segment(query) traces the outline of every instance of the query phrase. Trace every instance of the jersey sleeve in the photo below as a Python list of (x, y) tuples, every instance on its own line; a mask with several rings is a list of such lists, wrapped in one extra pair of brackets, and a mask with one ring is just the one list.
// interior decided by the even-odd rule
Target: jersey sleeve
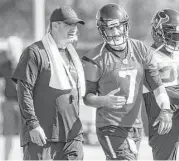
[(88, 93), (92, 93), (96, 94), (98, 91), (98, 81), (100, 78), (100, 68), (97, 63), (96, 63), (88, 58), (84, 56), (82, 59), (84, 69), (86, 84), (86, 94)]
[(154, 90), (160, 86), (162, 85), (162, 83), (158, 69), (157, 62), (156, 57), (155, 59), (155, 54), (153, 52), (152, 48), (148, 47), (143, 44), (141, 47), (143, 56), (143, 62), (145, 73), (145, 79), (144, 84), (148, 87), (153, 91)]
[(12, 77), (12, 80), (15, 82), (17, 82), (17, 80), (23, 81), (28, 83), (29, 84), (33, 87), (35, 84), (36, 80), (38, 76), (39, 66), (39, 60), (38, 56), (37, 51), (34, 50), (36, 49), (27, 48), (23, 53), (16, 68), (14, 73)]

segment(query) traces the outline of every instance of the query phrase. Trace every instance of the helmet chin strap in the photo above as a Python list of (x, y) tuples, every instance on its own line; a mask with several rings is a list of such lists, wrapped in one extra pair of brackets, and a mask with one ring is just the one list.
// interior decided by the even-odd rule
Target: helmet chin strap
[[(126, 46), (126, 42), (127, 41), (123, 42), (123, 43), (119, 45), (114, 45), (116, 46), (112, 45), (109, 44), (111, 48), (113, 48), (115, 50), (124, 50)], [(123, 46), (124, 44), (125, 46)]]
[[(114, 45), (110, 43), (107, 42), (110, 46), (116, 50), (121, 50), (122, 45), (126, 44), (127, 40), (127, 39), (123, 34), (123, 42), (119, 44), (116, 44), (115, 40), (114, 39), (112, 40), (114, 44)], [(124, 48), (125, 48), (125, 47), (124, 46)]]
[(165, 46), (165, 48), (168, 52), (173, 53), (178, 52), (179, 50), (175, 50), (171, 48), (167, 45), (164, 43), (162, 44), (158, 47), (158, 48), (153, 51), (153, 55), (154, 54), (159, 51), (159, 50)]
[(159, 50), (165, 46), (165, 43), (162, 44), (156, 49), (152, 52), (154, 54), (159, 51)]
[(165, 48), (167, 51), (172, 53), (177, 52), (179, 51), (179, 47), (178, 49), (174, 47), (173, 47), (170, 45), (166, 45)]

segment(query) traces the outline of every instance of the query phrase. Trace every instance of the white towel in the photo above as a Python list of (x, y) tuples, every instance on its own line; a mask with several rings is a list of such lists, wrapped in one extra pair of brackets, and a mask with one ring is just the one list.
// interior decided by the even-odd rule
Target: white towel
[[(57, 89), (65, 90), (70, 89), (78, 87), (77, 86), (69, 71), (69, 70), (61, 55), (55, 42), (50, 33), (48, 33), (43, 37), (42, 42), (50, 60), (51, 70), (51, 76), (49, 84), (50, 87)], [(80, 93), (83, 97), (85, 94), (85, 81), (83, 67), (79, 57), (77, 53), (72, 44), (67, 45), (67, 49), (71, 57), (77, 71), (78, 78), (79, 82)]]

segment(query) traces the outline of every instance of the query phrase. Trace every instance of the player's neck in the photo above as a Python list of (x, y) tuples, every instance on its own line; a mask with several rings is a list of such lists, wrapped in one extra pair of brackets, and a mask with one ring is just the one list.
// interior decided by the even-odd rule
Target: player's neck
[(107, 44), (106, 46), (110, 52), (114, 53), (116, 55), (122, 59), (125, 59), (127, 54), (127, 46), (124, 46), (126, 47), (120, 50), (117, 50), (113, 48), (109, 45)]

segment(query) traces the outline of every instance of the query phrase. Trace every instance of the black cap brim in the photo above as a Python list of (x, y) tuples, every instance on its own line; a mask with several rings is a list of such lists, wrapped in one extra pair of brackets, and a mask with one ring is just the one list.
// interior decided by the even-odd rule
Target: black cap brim
[(72, 19), (69, 19), (62, 21), (70, 25), (73, 24), (77, 24), (78, 23), (84, 25), (85, 23), (83, 20), (76, 18)]

